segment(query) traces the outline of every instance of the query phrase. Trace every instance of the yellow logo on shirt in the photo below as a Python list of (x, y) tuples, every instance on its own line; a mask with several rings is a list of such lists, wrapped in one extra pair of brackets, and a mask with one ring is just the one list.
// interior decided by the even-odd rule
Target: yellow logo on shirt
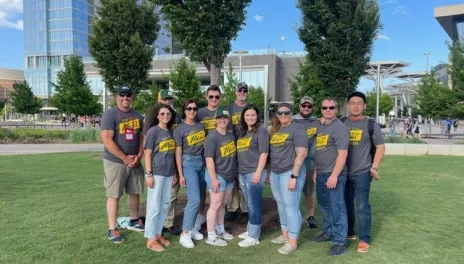
[(187, 137), (187, 144), (190, 146), (195, 145), (204, 141), (205, 139), (205, 131), (202, 130), (202, 131), (197, 132), (192, 134), (188, 136)]
[(252, 137), (244, 137), (246, 138), (242, 138), (237, 141), (237, 149), (240, 150), (242, 149), (249, 148), (251, 143)]
[(221, 147), (220, 146), (221, 157), (225, 158), (235, 153), (236, 151), (236, 147), (234, 141), (232, 141), (226, 144)]
[(202, 120), (201, 123), (204, 124), (206, 130), (211, 130), (216, 128), (216, 119), (205, 119), (207, 120)]
[(241, 117), (241, 113), (239, 113), (237, 114), (232, 116), (232, 124), (236, 125), (239, 124)]
[(329, 135), (327, 134), (318, 134), (316, 140), (316, 148), (317, 150), (324, 149), (328, 144)]
[(363, 130), (355, 128), (352, 128), (350, 131), (350, 141), (351, 145), (358, 145), (362, 138)]
[(275, 145), (280, 144), (284, 144), (286, 140), (289, 136), (289, 134), (287, 133), (275, 133), (272, 137), (270, 141), (270, 144)]
[(176, 146), (175, 147), (175, 143), (174, 139), (166, 139), (168, 140), (161, 141), (159, 144), (159, 152), (167, 152), (171, 150), (174, 150)]
[(311, 128), (309, 128), (306, 130), (308, 138), (311, 139), (317, 132), (317, 128), (315, 127)]
[(123, 122), (119, 123), (119, 134), (125, 134), (125, 129), (131, 129), (135, 130), (140, 129), (140, 120), (138, 119), (130, 119), (130, 120)]

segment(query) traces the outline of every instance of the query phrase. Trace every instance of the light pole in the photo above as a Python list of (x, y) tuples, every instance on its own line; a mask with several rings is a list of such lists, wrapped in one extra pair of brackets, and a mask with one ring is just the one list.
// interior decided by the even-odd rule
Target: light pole
[(244, 50), (238, 50), (233, 52), (234, 54), (238, 54), (239, 56), (239, 82), (242, 82), (242, 55), (247, 54), (248, 54), (248, 51)]
[(6, 91), (6, 87), (0, 86), (1, 87), (3, 88), (4, 92), (4, 99), (3, 97), (4, 103), (4, 120), (6, 123), (7, 119), (7, 115), (6, 110), (7, 102)]
[(431, 53), (429, 52), (423, 54), (426, 56), (426, 74), (428, 74), (429, 70), (429, 57)]
[(280, 40), (282, 41), (282, 52), (285, 53), (284, 46), (285, 36), (281, 36)]
[(379, 123), (379, 105), (380, 95), (381, 73), (380, 64), (377, 64), (377, 76), (376, 99), (376, 122)]

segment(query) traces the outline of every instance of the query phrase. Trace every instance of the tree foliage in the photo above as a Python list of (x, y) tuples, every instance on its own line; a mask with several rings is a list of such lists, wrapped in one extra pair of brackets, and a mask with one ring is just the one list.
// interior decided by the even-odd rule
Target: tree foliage
[(155, 83), (157, 82), (154, 82), (150, 85), (149, 85), (147, 90), (143, 90), (139, 91), (137, 95), (136, 95), (132, 104), (132, 107), (136, 110), (146, 115), (147, 114), (151, 111), (152, 107), (157, 103), (158, 98), (158, 94), (160, 90), (160, 87)]
[(174, 38), (178, 40), (189, 58), (193, 61), (203, 63), (211, 75), (211, 84), (220, 85), (220, 73), (225, 57), (231, 50), (231, 41), (235, 39), (245, 23), (246, 15), (246, 8), (251, 2), (251, 0), (219, 0), (215, 1), (193, 0), (184, 1), (176, 0), (149, 0), (157, 5), (161, 6), (161, 11), (164, 17), (169, 23), (169, 30)]
[[(379, 96), (379, 115), (385, 114), (385, 116), (389, 117), (389, 112), (393, 109), (394, 105), (392, 98), (387, 94), (382, 92)], [(375, 117), (376, 115), (376, 106), (377, 96), (376, 92), (372, 91), (367, 93), (367, 106), (364, 114), (370, 117)]]
[(196, 69), (195, 65), (190, 63), (184, 56), (178, 61), (170, 71), (170, 74), (167, 78), (174, 93), (175, 100), (174, 101), (174, 107), (180, 110), (183, 104), (186, 100), (191, 98), (196, 100), (198, 107), (203, 107), (207, 105), (203, 90), (201, 87), (201, 83), (200, 79), (196, 76)]
[(33, 93), (31, 88), (26, 80), (22, 82), (16, 82), (14, 86), (14, 90), (10, 96), (11, 100), (11, 104), (14, 108), (16, 112), (23, 114), (37, 114), (42, 106), (42, 102), (40, 98), (35, 97)]
[[(250, 86), (248, 90), (249, 90), (249, 93), (247, 99), (248, 103), (251, 104), (255, 105), (259, 110), (262, 116), (263, 114), (264, 116), (264, 100), (265, 96), (264, 91), (261, 87), (258, 87)], [(272, 98), (268, 97), (268, 106), (270, 105), (271, 99)]]
[(137, 4), (137, 0), (100, 0), (100, 4), (92, 28), (93, 34), (89, 36), (89, 47), (91, 55), (94, 58), (108, 90), (115, 94), (119, 85), (128, 85), (136, 94), (137, 89), (146, 88), (146, 81), (151, 64), (155, 49), (154, 44), (160, 27), (158, 23), (159, 19), (155, 12), (154, 6), (142, 0), (142, 4)]
[(427, 118), (438, 118), (442, 117), (455, 116), (454, 109), (456, 104), (458, 103), (458, 99), (454, 95), (453, 91), (439, 82), (434, 76), (433, 72), (430, 74), (428, 74), (422, 78), (416, 92), (416, 102), (418, 106), (417, 113)]
[(450, 57), (449, 72), (451, 76), (451, 80), (452, 86), (453, 91), (460, 101), (464, 101), (464, 41), (456, 41), (452, 44), (449, 44)]
[(228, 70), (225, 74), (225, 79), (227, 80), (223, 83), (225, 83), (222, 87), (222, 95), (221, 104), (222, 106), (226, 106), (231, 104), (235, 101), (236, 97), (235, 92), (237, 86), (239, 82), (239, 80), (235, 74), (231, 63), (230, 62), (228, 66)]
[(98, 102), (98, 98), (92, 94), (89, 84), (86, 79), (86, 75), (84, 71), (84, 65), (80, 58), (76, 55), (72, 55), (68, 58), (65, 58), (63, 71), (58, 72), (57, 77), (57, 83), (53, 84), (56, 92), (51, 99), (51, 104), (56, 107), (57, 107), (59, 112), (79, 116), (95, 115), (102, 112), (102, 105)]
[(374, 41), (381, 27), (379, 8), (376, 0), (298, 0), (298, 7), (302, 13), (302, 24), (298, 31), (300, 39), (304, 44), (317, 78), (322, 82), (323, 88), (326, 92), (340, 101), (345, 98), (356, 89), (360, 78), (364, 73), (365, 66), (370, 60)]

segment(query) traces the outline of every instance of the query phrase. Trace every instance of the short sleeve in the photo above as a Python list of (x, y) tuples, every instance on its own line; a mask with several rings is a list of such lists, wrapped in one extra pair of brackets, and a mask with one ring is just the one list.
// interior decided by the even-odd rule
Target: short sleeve
[(309, 140), (305, 130), (301, 125), (295, 127), (294, 135), (293, 140), (295, 148), (299, 147), (308, 149), (309, 144)]
[(181, 127), (183, 126), (178, 126), (174, 129), (173, 136), (177, 147), (181, 147), (183, 146), (182, 133), (182, 129)]
[(143, 134), (141, 135), (144, 135), (143, 130), (144, 132), (144, 126), (145, 128), (144, 123), (144, 121), (143, 116), (139, 115), (138, 118), (140, 123), (140, 127), (139, 131)]
[(268, 133), (265, 129), (261, 128), (259, 131), (258, 138), (258, 149), (260, 153), (269, 153), (269, 142), (270, 142)]
[(101, 119), (101, 130), (110, 130), (112, 131), (116, 130), (116, 122), (115, 117), (113, 113), (112, 109), (105, 111)]
[(337, 150), (348, 150), (350, 141), (350, 133), (348, 127), (344, 124), (342, 123), (335, 127), (334, 126), (333, 136)]
[(384, 139), (380, 126), (377, 122), (374, 122), (372, 140), (375, 146), (380, 145), (381, 145), (385, 144)]
[(152, 127), (152, 128), (148, 130), (146, 137), (146, 141), (145, 144), (144, 149), (149, 149), (153, 150), (155, 146), (157, 133), (156, 127)]
[(216, 149), (218, 148), (217, 136), (213, 133), (209, 133), (206, 139), (204, 146), (204, 157), (207, 157), (214, 158), (215, 156)]

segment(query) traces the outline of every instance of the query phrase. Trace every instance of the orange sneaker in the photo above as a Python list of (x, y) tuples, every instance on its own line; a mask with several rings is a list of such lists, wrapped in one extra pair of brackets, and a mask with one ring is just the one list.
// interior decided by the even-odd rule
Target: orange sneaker
[(359, 241), (358, 245), (357, 246), (357, 250), (355, 251), (362, 253), (363, 253), (367, 252), (370, 246), (369, 244), (363, 241)]
[(158, 239), (157, 237), (157, 241), (162, 245), (165, 247), (171, 246), (171, 242), (167, 240), (167, 239), (162, 236), (161, 235)]
[(149, 239), (147, 242), (147, 248), (151, 249), (151, 250), (156, 252), (160, 252), (164, 251), (164, 250), (163, 246), (154, 239)]

